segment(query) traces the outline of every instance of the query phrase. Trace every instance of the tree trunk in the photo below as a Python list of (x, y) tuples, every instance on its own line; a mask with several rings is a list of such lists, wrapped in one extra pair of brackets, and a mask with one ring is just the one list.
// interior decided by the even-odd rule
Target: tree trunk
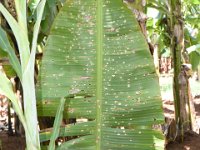
[[(174, 95), (175, 115), (175, 119), (178, 126), (178, 137), (183, 137), (185, 131), (193, 129), (192, 128), (192, 119), (194, 123), (194, 119), (195, 121), (194, 115), (191, 115), (191, 106), (193, 109), (191, 98), (190, 100), (191, 94), (189, 88), (189, 84), (188, 79), (185, 68), (182, 64), (184, 61), (184, 59), (182, 59), (182, 54), (184, 51), (184, 30), (183, 15), (182, 11), (181, 0), (169, 0), (170, 6), (170, 15), (168, 16), (170, 21), (168, 25), (170, 26), (171, 32), (170, 30), (171, 42), (171, 49), (173, 56), (174, 76), (173, 85)], [(193, 118), (190, 117), (192, 116)]]

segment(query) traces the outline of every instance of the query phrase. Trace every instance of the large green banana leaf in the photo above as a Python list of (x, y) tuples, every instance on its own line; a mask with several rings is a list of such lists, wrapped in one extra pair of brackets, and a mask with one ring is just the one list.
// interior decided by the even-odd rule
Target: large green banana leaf
[(146, 42), (134, 17), (130, 10), (123, 4), (122, 0), (68, 0), (65, 4), (56, 18), (49, 36), (47, 42), (42, 63), (38, 86), (38, 114), (41, 116), (55, 116), (61, 97), (66, 97), (65, 115), (70, 118), (72, 117), (79, 118), (87, 118), (89, 122), (80, 123), (73, 125), (69, 125), (61, 129), (60, 135), (69, 136), (77, 136), (78, 138), (69, 141), (61, 145), (59, 149), (76, 150), (146, 150), (163, 149), (164, 146), (162, 133), (151, 128), (152, 126), (163, 122), (163, 118), (158, 80), (155, 71), (152, 58), (149, 51)]

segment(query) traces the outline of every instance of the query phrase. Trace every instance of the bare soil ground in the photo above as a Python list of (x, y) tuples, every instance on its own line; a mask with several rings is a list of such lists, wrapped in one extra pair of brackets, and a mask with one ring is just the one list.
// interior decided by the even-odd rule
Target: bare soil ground
[(0, 150), (25, 150), (25, 139), (19, 136), (13, 136), (15, 135), (11, 136), (10, 134), (10, 136), (5, 132), (1, 132), (0, 135), (1, 144), (0, 146)]
[[(186, 133), (184, 137), (184, 141), (183, 142), (179, 142), (175, 141), (168, 144), (166, 148), (166, 150), (200, 150), (200, 135), (195, 133), (189, 132), (190, 133)], [(163, 101), (163, 105), (165, 114), (165, 117), (170, 118), (174, 118), (174, 109), (173, 102), (167, 101)], [(198, 124), (200, 121), (200, 99), (196, 99), (198, 98), (194, 99), (195, 109), (196, 113), (196, 117)]]
[(193, 134), (195, 133), (187, 133), (185, 136), (184, 142), (182, 143), (176, 142), (170, 143), (168, 144), (166, 149), (169, 150), (200, 150), (200, 136), (198, 135)]

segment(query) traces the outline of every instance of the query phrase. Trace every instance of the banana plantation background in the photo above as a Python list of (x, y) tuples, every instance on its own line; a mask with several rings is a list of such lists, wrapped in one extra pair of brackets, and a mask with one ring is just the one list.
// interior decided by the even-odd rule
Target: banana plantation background
[[(199, 142), (200, 110), (199, 104), (200, 86), (199, 82), (200, 74), (200, 36), (199, 32), (200, 24), (200, 0), (89, 0), (1, 0), (0, 7), (0, 93), (0, 150), (19, 149), (36, 150), (45, 149), (52, 150), (56, 149), (69, 150), (144, 150), (185, 149), (200, 148)], [(187, 144), (189, 140), (194, 142)]]

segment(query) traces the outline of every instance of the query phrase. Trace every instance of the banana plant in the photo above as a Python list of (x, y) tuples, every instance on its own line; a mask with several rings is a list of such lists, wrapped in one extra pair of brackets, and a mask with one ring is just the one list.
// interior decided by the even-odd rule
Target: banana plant
[[(20, 57), (20, 62), (15, 53), (14, 49), (10, 43), (7, 35), (5, 31), (0, 27), (0, 48), (8, 54), (10, 63), (14, 69), (22, 84), (23, 89), (24, 113), (22, 109), (18, 98), (15, 94), (12, 88), (12, 84), (5, 74), (4, 74), (1, 69), (0, 74), (0, 91), (10, 99), (15, 110), (19, 117), (19, 118), (23, 125), (25, 130), (27, 150), (39, 150), (40, 146), (38, 126), (36, 104), (35, 88), (34, 77), (35, 55), (36, 51), (38, 34), (42, 17), (43, 12), (46, 0), (42, 0), (38, 3), (37, 8), (37, 20), (34, 27), (33, 36), (31, 43), (28, 38), (27, 15), (27, 4), (26, 0), (15, 0), (16, 11), (17, 17), (17, 21), (1, 3), (0, 5), (0, 11), (7, 21), (15, 37), (19, 51)], [(32, 44), (30, 47), (30, 43)]]
[(198, 70), (198, 67), (200, 63), (200, 56), (199, 58), (200, 54), (200, 44), (196, 44), (196, 45), (191, 46), (186, 49), (188, 53), (190, 58), (190, 62), (192, 65), (192, 70), (196, 70), (194, 71)]
[[(75, 124), (70, 124), (61, 127), (58, 136), (73, 136), (78, 137), (61, 144), (57, 149), (84, 150), (128, 150), (132, 149), (141, 150), (159, 150), (164, 149), (164, 141), (163, 134), (152, 127), (163, 122), (163, 116), (159, 86), (152, 58), (148, 49), (148, 46), (141, 32), (138, 24), (132, 13), (121, 0), (68, 0), (61, 9), (54, 22), (49, 36), (48, 37), (42, 61), (38, 84), (37, 85), (37, 107), (39, 116), (55, 116), (61, 99), (65, 99), (65, 106), (63, 114), (65, 118), (84, 118), (89, 121)], [(40, 138), (41, 142), (49, 140), (53, 135), (53, 131), (49, 131), (41, 133)]]

